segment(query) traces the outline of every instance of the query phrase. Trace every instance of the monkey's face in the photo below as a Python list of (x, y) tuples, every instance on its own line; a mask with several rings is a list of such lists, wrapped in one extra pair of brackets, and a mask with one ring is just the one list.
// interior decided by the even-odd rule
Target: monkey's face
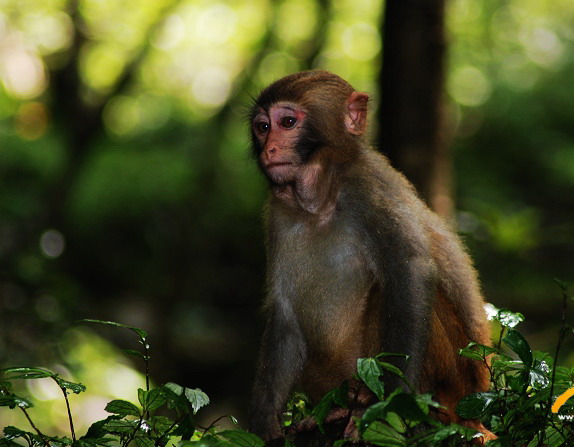
[(288, 102), (273, 104), (267, 111), (259, 107), (252, 121), (252, 130), (254, 149), (257, 156), (259, 166), (273, 184), (278, 185), (284, 185), (295, 182), (300, 166), (303, 162), (302, 155), (297, 151), (298, 143), (302, 134), (307, 113), (300, 107)]

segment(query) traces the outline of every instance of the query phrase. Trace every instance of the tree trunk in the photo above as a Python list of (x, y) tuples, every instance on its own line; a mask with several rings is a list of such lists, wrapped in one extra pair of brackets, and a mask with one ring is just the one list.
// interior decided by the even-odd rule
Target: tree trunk
[(378, 146), (390, 159), (393, 165), (405, 174), (418, 190), (423, 199), (439, 214), (449, 218), (452, 211), (451, 188), (451, 158), (446, 143), (443, 104), (443, 92), (446, 43), (444, 26), (445, 0), (387, 0), (383, 20), (383, 66), (379, 80), (381, 88), (381, 105), (379, 111), (379, 131)]

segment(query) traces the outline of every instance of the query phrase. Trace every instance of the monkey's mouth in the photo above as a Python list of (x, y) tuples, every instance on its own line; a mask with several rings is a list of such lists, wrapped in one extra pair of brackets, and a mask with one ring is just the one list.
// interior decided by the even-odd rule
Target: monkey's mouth
[(266, 169), (270, 171), (271, 170), (276, 170), (292, 166), (292, 163), (288, 162), (273, 162), (275, 163), (271, 163), (266, 166)]

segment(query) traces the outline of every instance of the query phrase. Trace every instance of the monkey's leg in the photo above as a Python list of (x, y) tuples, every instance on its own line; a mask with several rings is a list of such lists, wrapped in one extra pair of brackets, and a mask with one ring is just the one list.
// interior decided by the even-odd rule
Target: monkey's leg
[(295, 384), (299, 377), (306, 358), (306, 349), (303, 337), (296, 320), (278, 312), (273, 312), (269, 319), (264, 335), (260, 353), (259, 363), (254, 384), (249, 414), (249, 427), (251, 431), (266, 440), (274, 439), (283, 436), (282, 423), (281, 419), (285, 404)]

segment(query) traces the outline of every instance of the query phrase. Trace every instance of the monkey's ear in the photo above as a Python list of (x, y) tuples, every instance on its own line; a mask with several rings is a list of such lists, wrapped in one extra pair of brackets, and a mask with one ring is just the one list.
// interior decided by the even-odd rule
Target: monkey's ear
[(345, 116), (345, 124), (347, 129), (351, 134), (360, 135), (365, 131), (367, 120), (367, 112), (368, 94), (355, 91), (351, 94), (347, 100), (347, 110)]

